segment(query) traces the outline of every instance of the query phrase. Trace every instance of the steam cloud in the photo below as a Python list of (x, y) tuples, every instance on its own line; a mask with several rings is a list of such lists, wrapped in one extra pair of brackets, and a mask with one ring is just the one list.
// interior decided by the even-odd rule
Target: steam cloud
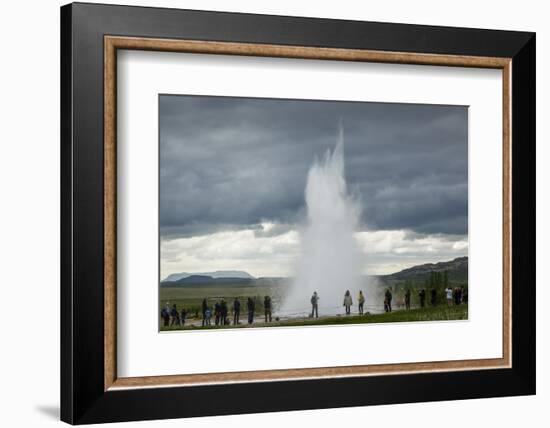
[(341, 312), (341, 305), (345, 290), (355, 291), (359, 289), (359, 280), (360, 254), (354, 235), (361, 213), (360, 203), (348, 193), (344, 172), (344, 134), (342, 125), (340, 125), (339, 136), (336, 146), (333, 151), (328, 150), (322, 159), (316, 159), (309, 169), (305, 191), (305, 198), (307, 209), (307, 222), (300, 230), (301, 242), (301, 257), (298, 264), (294, 281), (281, 309), (282, 312), (295, 313), (303, 310), (309, 303), (311, 295), (316, 290), (320, 298), (319, 312), (326, 315)]

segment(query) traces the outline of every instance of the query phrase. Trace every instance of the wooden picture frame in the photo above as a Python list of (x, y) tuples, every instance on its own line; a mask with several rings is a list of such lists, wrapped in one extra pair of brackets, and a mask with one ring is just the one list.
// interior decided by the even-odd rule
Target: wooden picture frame
[[(530, 33), (359, 22), (102, 5), (72, 4), (61, 8), (62, 194), (62, 289), (61, 314), (62, 420), (72, 424), (319, 408), (529, 394), (535, 393), (535, 299), (535, 195), (535, 35)], [(317, 368), (124, 378), (116, 376), (116, 55), (117, 49), (375, 62), (502, 69), (503, 80), (503, 291), (503, 358), (398, 364)], [(229, 398), (212, 407), (202, 397), (215, 391)]]

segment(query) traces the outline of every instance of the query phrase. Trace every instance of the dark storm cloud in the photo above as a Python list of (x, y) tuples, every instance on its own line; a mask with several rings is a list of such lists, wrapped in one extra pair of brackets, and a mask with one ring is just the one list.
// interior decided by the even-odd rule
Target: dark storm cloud
[[(456, 106), (310, 101), (162, 95), (160, 99), (160, 216), (162, 237), (199, 235), (219, 230), (253, 228), (258, 236), (269, 236), (283, 231), (301, 219), (304, 211), (304, 190), (308, 170), (313, 161), (336, 144), (340, 117), (344, 123), (346, 176), (351, 192), (361, 200), (363, 208), (362, 225), (371, 230), (409, 229), (421, 233), (467, 234), (467, 107)], [(261, 221), (275, 222), (278, 226), (268, 231), (262, 230)]]

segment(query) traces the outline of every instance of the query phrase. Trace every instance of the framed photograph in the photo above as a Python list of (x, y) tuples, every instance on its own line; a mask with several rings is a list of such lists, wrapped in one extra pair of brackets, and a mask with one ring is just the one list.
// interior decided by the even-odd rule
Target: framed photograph
[(61, 371), (61, 420), (77, 424), (535, 394), (535, 37), (533, 33), (75, 3), (61, 7), (61, 192), (62, 196)]

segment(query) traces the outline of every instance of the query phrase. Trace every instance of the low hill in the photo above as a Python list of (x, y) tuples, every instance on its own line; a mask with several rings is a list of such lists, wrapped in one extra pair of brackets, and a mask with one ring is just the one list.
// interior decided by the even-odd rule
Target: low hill
[(428, 277), (431, 272), (439, 272), (448, 271), (449, 279), (453, 280), (464, 281), (468, 279), (468, 257), (459, 257), (450, 261), (434, 263), (430, 263), (414, 266), (392, 274), (380, 276), (386, 280), (422, 280)]

